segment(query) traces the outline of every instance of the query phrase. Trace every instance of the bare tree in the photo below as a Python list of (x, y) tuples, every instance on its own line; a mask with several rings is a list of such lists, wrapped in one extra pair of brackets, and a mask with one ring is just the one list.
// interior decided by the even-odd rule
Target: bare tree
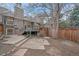
[(52, 19), (50, 21), (49, 33), (52, 37), (53, 38), (57, 38), (58, 36), (58, 29), (59, 25), (60, 13), (62, 9), (63, 5), (64, 4), (54, 3), (53, 6)]
[[(32, 8), (43, 7), (41, 9), (43, 12), (39, 14), (41, 16), (47, 17), (51, 17), (50, 21), (49, 22), (49, 33), (53, 38), (57, 38), (58, 30), (58, 25), (59, 23), (58, 22), (60, 18), (61, 13), (60, 15), (62, 9), (64, 5), (64, 4), (55, 3), (49, 4), (51, 3), (46, 4), (42, 4), (44, 3), (40, 4), (36, 3), (38, 4), (30, 4)], [(46, 10), (47, 8), (50, 12), (49, 14)], [(46, 16), (44, 16), (44, 15), (45, 15)], [(38, 15), (37, 15), (37, 16), (38, 16)]]

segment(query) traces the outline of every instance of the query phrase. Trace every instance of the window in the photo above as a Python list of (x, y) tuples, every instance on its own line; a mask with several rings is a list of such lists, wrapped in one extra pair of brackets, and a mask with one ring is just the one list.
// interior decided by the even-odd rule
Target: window
[(7, 31), (8, 36), (9, 35), (13, 34), (13, 28), (8, 28)]
[(7, 25), (13, 25), (13, 21), (14, 22), (12, 17), (8, 17), (7, 20)]

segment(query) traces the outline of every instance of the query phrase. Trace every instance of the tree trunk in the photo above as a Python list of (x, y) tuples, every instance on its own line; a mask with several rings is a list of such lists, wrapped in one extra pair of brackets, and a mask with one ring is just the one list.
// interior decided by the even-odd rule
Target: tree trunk
[(58, 36), (58, 23), (60, 12), (59, 8), (59, 4), (58, 3), (54, 3), (56, 4), (53, 4), (53, 16), (51, 22), (50, 29), (50, 33), (52, 34), (49, 34), (53, 37), (51, 38), (57, 38)]

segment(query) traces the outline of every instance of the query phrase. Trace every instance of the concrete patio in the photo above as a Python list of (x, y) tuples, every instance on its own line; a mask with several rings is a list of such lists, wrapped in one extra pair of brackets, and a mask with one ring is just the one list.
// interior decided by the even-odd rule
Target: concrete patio
[(50, 38), (52, 39), (47, 39), (47, 41), (51, 44), (44, 47), (46, 48), (43, 50), (39, 49), (41, 50), (34, 49), (30, 49), (23, 55), (27, 56), (25, 55), (32, 56), (79, 56), (79, 44), (76, 43), (68, 40), (56, 39), (54, 39)]
[[(17, 48), (12, 52), (8, 53), (7, 56), (79, 56), (79, 44), (78, 43), (67, 40), (59, 39), (54, 39), (46, 37), (30, 37), (27, 41), (25, 38), (26, 42), (25, 40), (22, 44), (20, 42), (20, 45), (16, 46), (17, 45), (13, 46), (15, 48), (11, 48), (11, 46), (8, 46), (8, 50), (14, 50), (12, 49)], [(7, 47), (7, 43), (5, 49), (3, 49), (3, 50), (7, 51), (5, 50)]]
[(24, 39), (25, 39), (25, 36), (19, 35), (10, 35), (6, 38), (3, 39), (7, 41), (1, 43), (5, 44), (15, 44)]
[(38, 49), (42, 50), (43, 49), (44, 50), (45, 49), (44, 45), (50, 45), (50, 44), (46, 39), (34, 37), (35, 38), (32, 38), (26, 42), (21, 46), (21, 48), (25, 48), (34, 49)]

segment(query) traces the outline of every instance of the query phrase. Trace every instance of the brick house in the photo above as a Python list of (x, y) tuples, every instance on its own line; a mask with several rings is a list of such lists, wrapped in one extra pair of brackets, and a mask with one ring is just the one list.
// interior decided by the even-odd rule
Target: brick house
[[(45, 32), (45, 30), (40, 30), (40, 26), (42, 22), (41, 22), (39, 18), (34, 19), (30, 17), (24, 16), (24, 10), (22, 9), (20, 4), (16, 4), (15, 9), (14, 7), (14, 12), (8, 10), (8, 9), (1, 7), (0, 8), (0, 33), (4, 33), (6, 35), (11, 35), (15, 34), (22, 35), (22, 34), (25, 30), (28, 31), (38, 31), (43, 34), (47, 34)], [(47, 31), (47, 30), (46, 29), (46, 31)]]
[(0, 8), (0, 32), (2, 32), (7, 35), (16, 34), (22, 34), (25, 29), (27, 28), (28, 30), (28, 26), (31, 30), (32, 26), (34, 29), (34, 26), (38, 23), (34, 20), (35, 21), (31, 20), (32, 19), (24, 16), (24, 11), (21, 7), (21, 5), (17, 4), (16, 5), (14, 10), (14, 14), (13, 12), (8, 10), (8, 9), (1, 7)]

